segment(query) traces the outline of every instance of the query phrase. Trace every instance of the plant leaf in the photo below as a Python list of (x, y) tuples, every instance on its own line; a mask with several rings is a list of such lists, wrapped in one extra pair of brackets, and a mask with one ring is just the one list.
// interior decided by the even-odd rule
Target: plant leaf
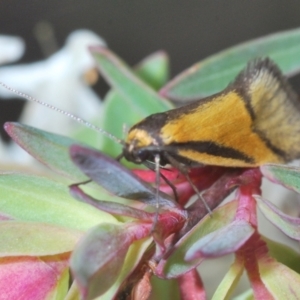
[(237, 296), (233, 297), (232, 300), (256, 300), (254, 299), (253, 290), (251, 289), (249, 289), (241, 293)]
[(210, 258), (219, 257), (234, 252), (242, 246), (251, 236), (255, 231), (253, 227), (247, 222), (243, 220), (236, 220), (222, 228), (208, 234), (203, 237), (193, 244), (190, 249), (186, 252), (185, 259), (188, 261), (197, 260), (201, 260), (204, 258)]
[[(91, 299), (102, 294), (109, 289), (118, 277), (123, 265), (129, 246), (137, 239), (141, 239), (149, 235), (152, 226), (148, 224), (148, 230), (140, 224), (134, 224), (127, 226), (121, 226), (110, 224), (103, 224), (102, 224), (92, 229), (81, 241), (73, 253), (71, 259), (71, 267), (75, 275), (76, 280), (78, 284), (82, 294), (85, 299)], [(141, 234), (136, 235), (137, 231)], [(102, 285), (98, 285), (100, 281)]]
[(254, 196), (257, 201), (259, 207), (264, 216), (275, 226), (279, 229), (285, 234), (291, 238), (299, 241), (300, 239), (300, 219), (298, 218), (292, 217), (281, 212), (277, 207), (267, 200), (259, 196)]
[(0, 234), (1, 238), (0, 249), (0, 257), (7, 256), (41, 256), (58, 254), (72, 251), (75, 245), (81, 236), (81, 232), (44, 223), (11, 221), (0, 222)]
[(127, 254), (121, 271), (119, 272), (118, 277), (108, 290), (101, 296), (101, 300), (112, 300), (115, 295), (124, 281), (131, 273), (136, 267), (140, 261), (143, 255), (153, 240), (151, 236), (149, 238), (137, 241), (136, 241), (130, 246)]
[(74, 165), (69, 156), (69, 147), (73, 144), (78, 144), (78, 141), (66, 137), (41, 130), (33, 127), (18, 123), (9, 122), (5, 124), (5, 129), (12, 139), (20, 146), (31, 155), (44, 164), (56, 172), (75, 181), (84, 181), (88, 178)]
[(237, 207), (237, 201), (232, 201), (228, 203), (219, 207), (213, 211), (213, 218), (208, 215), (205, 217), (196, 225), (182, 238), (178, 241), (174, 247), (174, 251), (169, 255), (166, 261), (159, 264), (157, 268), (159, 274), (168, 278), (176, 278), (181, 275), (198, 265), (201, 261), (196, 261), (189, 262), (185, 260), (185, 256), (190, 247), (196, 243), (200, 239), (208, 234), (217, 230), (229, 224), (233, 220)]
[[(98, 118), (91, 122), (117, 137), (122, 138), (124, 135), (124, 125), (129, 126), (133, 125), (146, 115), (140, 115), (138, 107), (146, 105), (136, 98), (131, 98), (127, 100), (114, 89), (109, 92), (105, 98), (101, 112)], [(169, 60), (167, 55), (164, 51), (159, 51), (147, 57), (139, 63), (135, 69), (135, 74), (143, 80), (153, 88), (156, 89), (160, 88), (167, 80), (169, 72)], [(112, 157), (118, 156), (122, 150), (121, 145), (103, 135), (91, 130), (87, 128), (81, 127), (76, 136), (81, 140), (88, 140), (90, 144)], [(123, 108), (127, 102), (131, 102), (130, 109), (126, 109), (126, 114)]]
[(288, 246), (274, 241), (267, 238), (263, 236), (261, 236), (263, 240), (267, 243), (269, 254), (279, 262), (287, 266), (291, 269), (298, 273), (300, 273), (300, 265), (299, 263), (300, 259), (300, 255), (299, 253)]
[[(86, 147), (74, 145), (70, 149), (70, 154), (73, 161), (82, 171), (85, 174), (91, 179), (115, 195), (126, 198), (142, 201), (150, 205), (156, 205), (157, 202), (156, 189), (140, 180), (136, 175), (121, 165), (115, 160), (99, 152)], [(162, 193), (159, 193), (160, 197), (160, 204), (175, 208), (176, 205), (172, 198), (166, 194)]]
[[(152, 89), (135, 75), (133, 73), (125, 63), (107, 48), (96, 46), (98, 47), (91, 47), (90, 49), (95, 59), (101, 73), (111, 85), (114, 88), (123, 96), (128, 110), (133, 109), (137, 110), (141, 117), (145, 117), (145, 116), (172, 108), (172, 104), (167, 100), (161, 97)], [(134, 104), (138, 102), (142, 104), (138, 106)]]
[(110, 201), (106, 201), (98, 200), (88, 195), (81, 190), (78, 186), (75, 185), (70, 187), (70, 192), (73, 197), (78, 200), (91, 205), (102, 211), (104, 211), (114, 215), (118, 215), (130, 217), (140, 219), (146, 221), (153, 221), (154, 217), (154, 215), (143, 210), (134, 208), (123, 204)]
[(212, 298), (212, 300), (230, 299), (229, 298), (232, 292), (235, 288), (238, 283), (238, 282), (242, 275), (244, 268), (243, 262), (240, 260), (236, 258), (234, 262), (230, 267), (222, 281), (217, 288)]
[(249, 60), (258, 57), (264, 57), (268, 56), (276, 62), (284, 73), (288, 75), (296, 74), (300, 69), (300, 28), (285, 31), (258, 38), (224, 50), (203, 60), (186, 70), (176, 77), (161, 90), (161, 95), (170, 99), (181, 101), (190, 101), (200, 99), (221, 91), (225, 88), (246, 65)]
[(298, 193), (300, 193), (300, 168), (298, 167), (284, 165), (272, 164), (267, 164), (260, 167), (262, 174), (271, 181), (277, 184), (279, 184), (289, 189)]
[(2, 174), (0, 177), (0, 211), (11, 216), (16, 219), (22, 221), (26, 221), (43, 222), (53, 224), (84, 231), (102, 222), (117, 223), (116, 219), (107, 213), (100, 211), (89, 205), (77, 201), (69, 195), (68, 187), (64, 184), (45, 178), (31, 175), (21, 174)]
[(145, 58), (136, 66), (135, 71), (136, 75), (139, 77), (154, 89), (157, 90), (163, 86), (167, 81), (169, 77), (170, 67), (169, 58), (168, 54), (164, 51), (158, 51), (152, 54), (151, 54)]
[(63, 299), (66, 300), (81, 300), (80, 298), (80, 294), (76, 283), (77, 282), (73, 281), (72, 285), (71, 285), (65, 298)]
[(258, 260), (258, 264), (260, 276), (262, 281), (271, 294), (273, 295), (274, 299), (300, 299), (300, 292), (299, 288), (300, 282), (300, 275), (287, 267), (268, 256), (263, 256)]
[(0, 287), (1, 295), (6, 297), (2, 299), (29, 299), (33, 300), (48, 299), (63, 299), (67, 292), (68, 288), (69, 275), (68, 268), (68, 255), (59, 255), (40, 258), (36, 257), (10, 257), (0, 258)]

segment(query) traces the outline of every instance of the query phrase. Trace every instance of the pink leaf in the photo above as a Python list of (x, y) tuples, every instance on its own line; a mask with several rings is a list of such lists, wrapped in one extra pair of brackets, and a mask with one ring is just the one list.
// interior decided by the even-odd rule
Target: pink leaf
[[(63, 255), (61, 256), (52, 256), (40, 258), (36, 257), (12, 257), (0, 258), (0, 298), (12, 300), (17, 299), (25, 299), (36, 300), (52, 298), (57, 293), (64, 296), (66, 294), (68, 287), (68, 280), (64, 277), (68, 275), (68, 255)], [(61, 279), (65, 282), (60, 287), (60, 292), (56, 289), (60, 283)]]

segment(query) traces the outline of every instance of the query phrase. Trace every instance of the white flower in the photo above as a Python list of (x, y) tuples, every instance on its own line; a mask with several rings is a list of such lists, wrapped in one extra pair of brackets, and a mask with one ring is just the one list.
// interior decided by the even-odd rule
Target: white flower
[(0, 65), (16, 61), (17, 60), (23, 55), (25, 49), (24, 40), (19, 37), (15, 37), (11, 36), (1, 35), (0, 38)]
[[(27, 94), (35, 98), (88, 120), (95, 118), (101, 109), (101, 103), (99, 98), (88, 85), (84, 79), (84, 74), (95, 67), (94, 60), (88, 50), (88, 46), (105, 45), (105, 42), (93, 32), (86, 30), (78, 30), (70, 34), (63, 48), (48, 58), (43, 61), (27, 64), (0, 67), (0, 81), (16, 90)], [(64, 115), (46, 108), (36, 103), (27, 101), (23, 111), (21, 115), (20, 122), (42, 129), (66, 135), (70, 134), (76, 127), (75, 122)], [(7, 154), (14, 159), (24, 163), (29, 160), (29, 156), (24, 156), (18, 146), (12, 146)], [(0, 90), (0, 97), (7, 99), (16, 97), (17, 96), (1, 87)]]

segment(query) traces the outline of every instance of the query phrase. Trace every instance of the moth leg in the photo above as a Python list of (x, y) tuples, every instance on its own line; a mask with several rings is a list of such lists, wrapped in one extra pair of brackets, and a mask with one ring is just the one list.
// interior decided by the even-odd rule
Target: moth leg
[[(177, 190), (176, 188), (171, 181), (168, 180), (165, 175), (163, 175), (160, 171), (160, 175), (167, 184), (171, 188), (174, 195), (175, 200), (177, 203), (179, 199), (178, 196)], [(144, 165), (151, 170), (155, 172), (155, 166), (153, 166), (150, 162), (146, 161), (142, 163), (144, 164)]]
[(206, 202), (202, 194), (195, 185), (190, 178), (189, 174), (188, 173), (188, 169), (177, 161), (177, 160), (167, 153), (165, 152), (164, 154), (166, 158), (167, 158), (171, 165), (178, 169), (186, 178), (197, 195), (200, 200), (201, 198), (201, 200), (207, 211), (211, 216), (212, 214), (212, 212), (210, 208)]
[(156, 194), (156, 211), (154, 220), (152, 230), (152, 232), (154, 232), (156, 224), (157, 224), (159, 212), (159, 195), (160, 177), (160, 157), (157, 153), (155, 156), (155, 176)]

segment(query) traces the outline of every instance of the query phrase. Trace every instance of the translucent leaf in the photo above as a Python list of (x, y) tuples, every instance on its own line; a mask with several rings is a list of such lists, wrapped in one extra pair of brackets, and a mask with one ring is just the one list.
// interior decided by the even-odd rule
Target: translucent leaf
[(160, 94), (170, 99), (190, 101), (202, 98), (211, 95), (224, 89), (246, 65), (249, 60), (258, 57), (264, 57), (268, 56), (276, 62), (284, 73), (290, 75), (297, 73), (300, 69), (300, 28), (285, 31), (263, 37), (237, 45), (222, 51), (203, 60), (189, 68), (179, 75), (162, 89)]
[(18, 220), (27, 221), (43, 222), (80, 230), (86, 230), (95, 225), (104, 222), (116, 223), (115, 218), (108, 214), (100, 211), (91, 206), (77, 201), (69, 195), (68, 187), (64, 184), (45, 178), (31, 175), (19, 174), (2, 174), (0, 177), (0, 211), (9, 215)]
[(6, 221), (0, 223), (0, 234), (1, 238), (0, 249), (0, 257), (7, 256), (23, 256), (27, 255), (32, 256), (41, 256), (58, 254), (72, 251), (75, 245), (82, 234), (81, 232), (44, 223), (30, 222)]
[(202, 260), (198, 261), (189, 262), (185, 260), (185, 256), (187, 252), (191, 247), (194, 244), (200, 239), (208, 234), (221, 228), (227, 225), (232, 221), (236, 211), (237, 205), (237, 201), (232, 201), (227, 204), (223, 205), (219, 207), (213, 211), (213, 216), (211, 217), (208, 215), (205, 217), (196, 225), (182, 238), (178, 241), (174, 247), (174, 250), (167, 259), (166, 263), (158, 266), (158, 270), (165, 276), (169, 278), (177, 277), (185, 273), (199, 264)]
[(283, 165), (271, 164), (267, 164), (265, 165), (260, 167), (262, 174), (271, 181), (277, 184), (280, 184), (289, 189), (295, 191), (295, 192), (300, 193), (300, 168), (298, 167)]
[(281, 211), (274, 205), (270, 202), (263, 198), (259, 196), (254, 197), (257, 201), (260, 209), (264, 215), (270, 222), (284, 233), (291, 238), (299, 241), (300, 239), (300, 219), (285, 214)]

